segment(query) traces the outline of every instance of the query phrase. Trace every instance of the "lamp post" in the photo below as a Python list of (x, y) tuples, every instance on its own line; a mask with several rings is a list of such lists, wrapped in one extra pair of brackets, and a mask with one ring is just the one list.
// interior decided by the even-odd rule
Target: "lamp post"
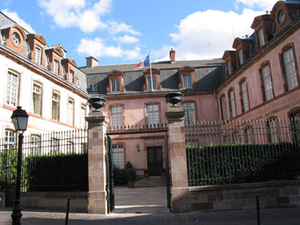
[(21, 109), (19, 105), (16, 110), (13, 113), (11, 117), (12, 120), (15, 128), (15, 130), (19, 132), (18, 147), (18, 151), (17, 172), (16, 188), (15, 193), (15, 200), (11, 216), (12, 220), (12, 225), (21, 225), (20, 220), (22, 216), (21, 209), (20, 200), (20, 196), (21, 176), (21, 169), (22, 153), (23, 133), (27, 129), (28, 115), (25, 110)]

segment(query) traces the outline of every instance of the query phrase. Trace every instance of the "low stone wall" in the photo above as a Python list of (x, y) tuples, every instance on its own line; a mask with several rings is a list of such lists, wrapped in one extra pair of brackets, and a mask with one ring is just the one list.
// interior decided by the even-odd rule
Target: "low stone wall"
[(87, 193), (85, 192), (69, 192), (71, 193), (63, 192), (30, 192), (26, 193), (21, 193), (21, 204), (22, 208), (33, 209), (39, 209), (54, 210), (65, 211), (67, 206), (67, 199), (70, 198), (70, 212), (87, 212), (88, 201), (87, 198)]
[(295, 181), (280, 181), (256, 183), (229, 185), (215, 186), (193, 187), (189, 188), (190, 193), (188, 198), (191, 211), (209, 211), (226, 210), (249, 209), (256, 208), (256, 196), (259, 196), (260, 204), (260, 208), (273, 207), (300, 207), (300, 179)]

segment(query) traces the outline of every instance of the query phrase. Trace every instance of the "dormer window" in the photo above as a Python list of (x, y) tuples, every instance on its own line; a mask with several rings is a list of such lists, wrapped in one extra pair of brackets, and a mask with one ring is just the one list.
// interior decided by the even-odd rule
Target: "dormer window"
[(12, 35), (12, 40), (13, 42), (17, 47), (20, 43), (20, 37), (15, 31)]
[(284, 10), (280, 10), (277, 17), (278, 23), (281, 24), (284, 22), (285, 18), (286, 15)]
[(74, 82), (74, 75), (75, 73), (71, 68), (69, 78), (69, 82), (73, 84)]
[(36, 46), (35, 57), (35, 62), (39, 64), (41, 64), (42, 60), (42, 49), (38, 46)]
[(151, 90), (156, 90), (157, 89), (156, 78), (153, 78), (152, 76), (152, 80), (149, 76), (148, 78), (148, 88), (149, 90), (153, 89)]
[(264, 46), (265, 44), (265, 42), (263, 30), (262, 28), (258, 30), (258, 36), (259, 46), (260, 48)]
[(223, 56), (222, 59), (224, 60), (226, 69), (226, 73), (225, 75), (227, 79), (234, 71), (236, 67), (236, 52), (234, 51), (225, 51)]
[(107, 93), (113, 93), (124, 92), (125, 90), (123, 83), (124, 75), (121, 71), (114, 70), (108, 73), (109, 85), (107, 88)]
[(59, 73), (59, 61), (56, 59), (54, 59), (54, 72), (57, 76)]
[(97, 84), (92, 84), (92, 92), (97, 92)]
[(47, 43), (44, 37), (40, 34), (31, 34), (27, 35), (27, 40), (30, 47), (31, 55), (31, 59), (37, 64), (43, 67), (47, 66), (46, 65), (45, 54), (44, 56), (45, 48)]
[(195, 86), (194, 77), (194, 73), (195, 69), (191, 67), (186, 66), (186, 67), (181, 68), (178, 70), (180, 81), (179, 88), (183, 89), (187, 89), (192, 88)]
[(192, 88), (192, 80), (191, 75), (183, 75), (183, 87), (186, 88)]
[(157, 69), (153, 68), (151, 69), (152, 74), (150, 74), (150, 69), (146, 69), (144, 72), (145, 80), (145, 84), (143, 88), (145, 91), (154, 90), (160, 90), (160, 86), (159, 81), (160, 71)]
[(62, 59), (61, 62), (63, 66), (64, 70), (64, 75), (63, 77), (64, 79), (69, 81), (70, 83), (74, 84), (75, 73), (74, 68), (78, 67), (77, 66), (77, 64), (75, 60), (73, 59)]
[[(255, 50), (258, 51), (273, 37), (274, 22), (269, 14), (264, 14), (266, 15), (256, 16), (251, 26), (251, 28), (255, 30), (255, 40), (256, 40), (254, 44), (255, 44)], [(248, 48), (243, 48), (246, 49)]]
[(26, 56), (23, 47), (22, 43), (26, 40), (26, 35), (22, 27), (16, 24), (14, 24), (9, 27), (2, 29), (1, 30), (2, 39), (5, 40), (5, 45), (9, 48), (21, 55)]
[[(45, 49), (45, 50), (47, 57), (48, 66), (48, 70), (52, 71), (55, 75), (62, 76), (61, 62), (64, 56), (63, 49), (61, 46), (62, 45), (55, 45), (55, 46)], [(65, 71), (62, 72), (66, 72), (66, 70)], [(65, 68), (67, 69), (69, 68)]]
[(244, 63), (243, 56), (242, 49), (241, 49), (239, 50), (238, 51), (239, 65), (242, 65)]
[(232, 72), (231, 69), (231, 62), (229, 61), (227, 61), (226, 66), (227, 72), (229, 76)]
[(120, 92), (120, 83), (119, 79), (111, 79), (112, 91), (113, 92)]

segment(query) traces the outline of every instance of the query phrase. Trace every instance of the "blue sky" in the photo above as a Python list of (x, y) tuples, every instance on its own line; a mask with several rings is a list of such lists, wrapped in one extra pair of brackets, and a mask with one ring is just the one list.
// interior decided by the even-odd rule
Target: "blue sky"
[(79, 66), (84, 66), (86, 57), (90, 55), (98, 59), (100, 65), (105, 65), (131, 63), (139, 63), (150, 51), (152, 61), (168, 60), (170, 48), (174, 48), (176, 52), (176, 60), (191, 60), (215, 58), (222, 57), (225, 50), (232, 49), (233, 38), (248, 35), (254, 32), (250, 27), (255, 16), (263, 14), (267, 11), (271, 11), (273, 6), (278, 1), (274, 0), (215, 0), (211, 1), (197, 0), (153, 0), (149, 1), (137, 0), (15, 0), (1, 0), (0, 10), (31, 32), (43, 34), (49, 46), (60, 44), (67, 50), (67, 58), (74, 58)]

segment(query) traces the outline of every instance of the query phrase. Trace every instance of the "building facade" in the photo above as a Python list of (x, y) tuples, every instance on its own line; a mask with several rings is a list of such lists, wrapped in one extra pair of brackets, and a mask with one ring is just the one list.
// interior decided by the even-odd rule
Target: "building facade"
[(1, 84), (0, 101), (0, 133), (1, 137), (5, 137), (5, 142), (17, 143), (13, 124), (10, 118), (17, 106), (21, 106), (29, 115), (28, 128), (25, 135), (31, 135), (33, 141), (41, 141), (39, 133), (51, 132), (75, 129), (86, 129), (85, 117), (88, 111), (87, 103), (88, 97), (86, 89), (86, 75), (78, 69), (75, 60), (66, 58), (66, 50), (59, 45), (49, 47), (45, 38), (40, 34), (32, 34), (30, 33), (0, 12), (0, 72), (2, 80)]
[[(122, 131), (124, 127), (155, 128), (163, 126), (168, 122), (165, 113), (172, 106), (166, 103), (166, 95), (171, 92), (181, 91), (184, 95), (184, 101), (182, 105), (184, 109), (187, 113), (186, 122), (191, 124), (201, 120), (218, 120), (218, 110), (217, 99), (214, 91), (220, 83), (221, 78), (224, 68), (222, 59), (195, 61), (175, 61), (175, 50), (170, 50), (170, 61), (152, 63), (150, 68), (135, 70), (136, 64), (117, 65), (109, 66), (98, 66), (96, 60), (92, 57), (87, 57), (87, 67), (81, 68), (83, 72), (87, 74), (87, 83), (88, 91), (91, 96), (100, 96), (105, 98), (107, 101), (105, 108), (101, 109), (109, 119), (109, 131)], [(165, 144), (164, 133), (156, 133), (154, 134), (130, 134), (112, 135), (113, 143), (114, 160), (117, 167), (124, 168), (127, 161), (131, 162), (137, 171), (138, 175), (142, 176), (145, 169), (150, 170), (150, 175), (155, 176), (160, 175), (162, 170), (165, 166), (164, 158), (165, 150)]]
[(288, 119), (292, 117), (299, 117), (300, 104), (299, 73), (300, 42), (299, 38), (300, 32), (300, 1), (279, 1), (273, 7), (271, 12), (254, 18), (251, 28), (255, 30), (251, 36), (244, 38), (236, 38), (233, 43), (234, 51), (225, 51), (223, 58), (226, 68), (225, 77), (226, 81), (220, 85), (216, 91), (219, 102), (220, 115), (222, 120), (273, 119), (271, 118), (284, 119)]

